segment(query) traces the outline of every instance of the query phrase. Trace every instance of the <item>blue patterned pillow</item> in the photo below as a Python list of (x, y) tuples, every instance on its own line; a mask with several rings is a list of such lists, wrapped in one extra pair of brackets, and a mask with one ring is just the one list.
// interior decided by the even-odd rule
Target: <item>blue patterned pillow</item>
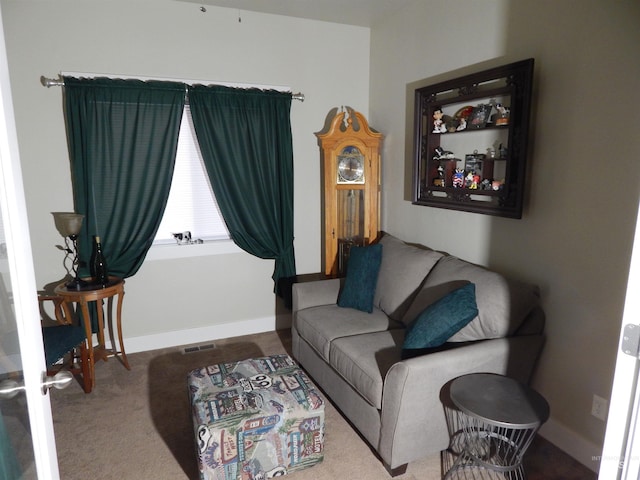
[(451, 292), (431, 305), (418, 315), (415, 321), (408, 327), (403, 346), (403, 350), (423, 349), (441, 346), (452, 336), (474, 319), (478, 314), (478, 310), (475, 297), (475, 284), (469, 283)]
[(373, 312), (373, 303), (375, 292), (382, 256), (382, 244), (377, 244), (364, 247), (351, 247), (347, 268), (347, 272), (344, 287), (340, 293), (337, 304), (341, 307), (345, 307), (354, 308), (369, 313)]

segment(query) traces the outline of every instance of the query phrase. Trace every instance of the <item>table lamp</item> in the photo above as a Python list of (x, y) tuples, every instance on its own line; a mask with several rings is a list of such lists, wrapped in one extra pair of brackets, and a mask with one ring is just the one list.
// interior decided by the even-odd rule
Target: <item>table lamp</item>
[[(52, 212), (56, 228), (61, 235), (65, 238), (65, 248), (59, 247), (65, 251), (65, 256), (63, 264), (68, 274), (73, 276), (73, 279), (65, 284), (68, 289), (79, 289), (87, 283), (78, 277), (78, 258), (77, 241), (82, 225), (83, 215), (71, 212)], [(67, 261), (73, 254), (71, 270), (67, 267)]]

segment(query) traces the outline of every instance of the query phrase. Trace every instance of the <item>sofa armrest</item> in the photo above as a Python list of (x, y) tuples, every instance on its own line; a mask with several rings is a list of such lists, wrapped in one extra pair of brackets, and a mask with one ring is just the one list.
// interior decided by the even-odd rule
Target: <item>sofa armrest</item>
[(300, 283), (295, 283), (292, 288), (292, 311), (294, 318), (297, 311), (315, 306), (336, 304), (341, 284), (340, 278), (330, 279)]
[(435, 452), (448, 448), (449, 436), (444, 406), (449, 404), (447, 384), (452, 380), (462, 375), (478, 372), (487, 372), (507, 375), (524, 383), (528, 382), (544, 341), (543, 335), (529, 335), (476, 342), (453, 349), (412, 358), (397, 363), (388, 370), (384, 383), (381, 418), (382, 423), (379, 449), (380, 456), (393, 468), (431, 452)]

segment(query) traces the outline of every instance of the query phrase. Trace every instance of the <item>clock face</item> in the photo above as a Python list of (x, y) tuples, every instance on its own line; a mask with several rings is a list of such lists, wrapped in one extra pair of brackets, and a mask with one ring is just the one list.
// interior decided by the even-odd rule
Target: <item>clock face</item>
[(358, 148), (353, 146), (348, 146), (343, 149), (341, 153), (337, 157), (337, 183), (364, 183), (364, 157)]

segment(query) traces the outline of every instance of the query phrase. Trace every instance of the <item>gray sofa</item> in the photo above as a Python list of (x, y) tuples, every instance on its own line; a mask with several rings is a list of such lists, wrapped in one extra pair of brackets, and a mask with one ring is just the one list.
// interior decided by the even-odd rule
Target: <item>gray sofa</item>
[[(404, 472), (408, 463), (448, 448), (449, 436), (442, 396), (448, 382), (459, 376), (474, 372), (502, 373), (528, 384), (543, 345), (544, 314), (540, 306), (539, 292), (536, 287), (507, 279), (501, 275), (457, 258), (420, 246), (410, 245), (390, 235), (384, 235), (379, 242), (383, 246), (372, 313), (336, 305), (343, 281), (335, 279), (293, 284), (292, 327), (293, 355), (377, 453), (392, 476)], [(411, 357), (403, 347), (405, 333), (418, 315), (454, 289), (469, 282), (474, 284), (478, 315), (440, 347), (419, 351)]]

